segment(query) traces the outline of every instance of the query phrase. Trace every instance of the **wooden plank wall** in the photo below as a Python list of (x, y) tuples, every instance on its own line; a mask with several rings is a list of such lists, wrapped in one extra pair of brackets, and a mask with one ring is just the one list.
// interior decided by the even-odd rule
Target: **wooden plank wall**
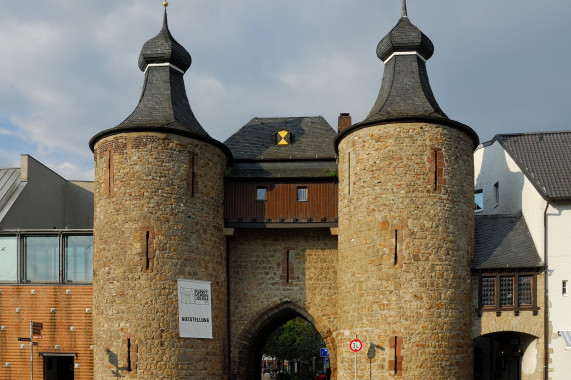
[[(280, 182), (258, 181), (254, 182), (244, 181), (228, 181), (225, 185), (225, 207), (224, 216), (226, 221), (231, 223), (242, 222), (254, 222), (263, 223), (269, 218), (273, 223), (282, 221), (288, 223), (295, 222), (295, 217), (300, 222), (307, 223), (310, 217), (312, 222), (326, 222), (337, 222), (338, 212), (337, 192), (338, 190), (337, 183), (332, 182)], [(297, 187), (307, 187), (308, 202), (297, 202)], [(256, 201), (256, 191), (257, 187), (267, 187), (267, 201)]]
[[(39, 352), (64, 353), (75, 353), (74, 365), (80, 367), (74, 369), (74, 379), (93, 379), (93, 313), (93, 293), (91, 285), (80, 286), (60, 285), (0, 285), (0, 326), (4, 326), (0, 331), (0, 379), (30, 379), (30, 342), (19, 342), (17, 337), (29, 337), (30, 321), (43, 323), (42, 339), (37, 339), (38, 346), (34, 346), (34, 378), (43, 379), (43, 359)], [(11, 367), (5, 366), (8, 361)], [(36, 294), (31, 294), (34, 289)], [(55, 307), (55, 312), (50, 311)], [(72, 325), (75, 331), (71, 331)], [(61, 346), (57, 350), (56, 345)]]

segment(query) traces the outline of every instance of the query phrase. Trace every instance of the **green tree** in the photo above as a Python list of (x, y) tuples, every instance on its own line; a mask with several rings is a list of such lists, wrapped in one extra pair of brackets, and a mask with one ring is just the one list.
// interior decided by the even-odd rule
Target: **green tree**
[(297, 317), (285, 323), (273, 332), (268, 338), (264, 347), (264, 354), (275, 357), (281, 360), (296, 361), (311, 361), (313, 357), (319, 357), (320, 353), (320, 348), (325, 347), (324, 340), (312, 324), (303, 318)]

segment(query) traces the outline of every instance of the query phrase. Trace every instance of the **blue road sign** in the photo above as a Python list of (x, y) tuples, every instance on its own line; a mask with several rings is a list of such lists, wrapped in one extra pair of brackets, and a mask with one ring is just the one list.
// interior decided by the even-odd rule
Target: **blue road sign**
[(329, 357), (328, 349), (326, 348), (320, 348), (320, 356), (323, 357)]

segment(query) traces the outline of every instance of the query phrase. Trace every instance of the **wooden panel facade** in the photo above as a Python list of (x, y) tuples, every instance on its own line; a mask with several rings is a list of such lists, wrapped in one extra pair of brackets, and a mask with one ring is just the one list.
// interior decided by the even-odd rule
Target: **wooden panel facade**
[[(238, 223), (264, 223), (268, 224), (291, 223), (326, 223), (333, 224), (337, 223), (338, 211), (337, 183), (333, 180), (315, 180), (308, 182), (298, 180), (262, 181), (227, 180), (225, 184), (225, 208), (224, 212), (225, 222), (230, 225)], [(307, 201), (298, 200), (298, 188), (306, 188)], [(257, 192), (259, 188), (266, 188), (266, 200), (257, 200)]]
[(30, 342), (18, 341), (19, 337), (30, 338), (30, 321), (43, 323), (42, 338), (33, 340), (39, 344), (34, 346), (33, 359), (34, 366), (33, 373), (35, 378), (44, 380), (44, 356), (47, 364), (48, 357), (60, 355), (69, 355), (73, 357), (73, 371), (74, 379), (93, 379), (93, 325), (92, 321), (93, 293), (91, 285), (80, 286), (60, 285), (0, 285), (0, 375), (1, 380), (30, 378)]

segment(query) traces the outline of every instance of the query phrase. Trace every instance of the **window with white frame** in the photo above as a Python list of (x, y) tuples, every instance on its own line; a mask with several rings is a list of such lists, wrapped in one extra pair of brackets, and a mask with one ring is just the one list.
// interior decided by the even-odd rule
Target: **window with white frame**
[(62, 233), (26, 234), (22, 233), (17, 235), (0, 235), (0, 283), (91, 283), (93, 274), (93, 234), (79, 233), (74, 234)]
[(484, 205), (483, 194), (483, 190), (481, 189), (476, 189), (474, 195), (474, 210), (475, 212), (479, 212), (483, 211)]

